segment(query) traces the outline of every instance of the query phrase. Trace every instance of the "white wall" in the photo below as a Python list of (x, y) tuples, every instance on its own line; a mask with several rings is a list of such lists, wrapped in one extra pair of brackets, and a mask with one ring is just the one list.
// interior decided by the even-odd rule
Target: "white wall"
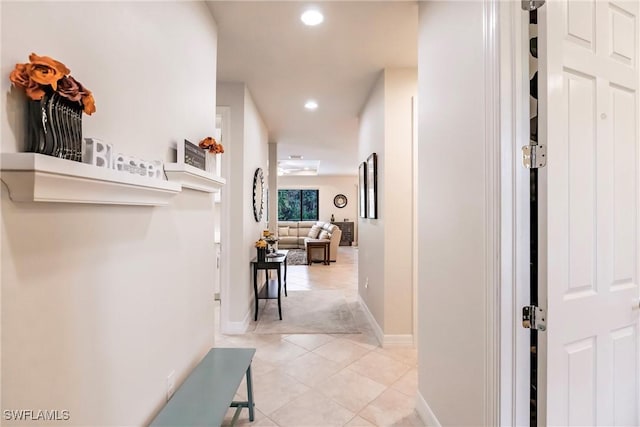
[[(2, 409), (69, 409), (71, 420), (58, 425), (139, 425), (147, 423), (165, 400), (167, 375), (175, 369), (178, 383), (213, 344), (213, 224), (211, 195), (185, 190), (166, 208), (11, 202), (5, 185), (0, 189), (2, 205)], [(203, 3), (62, 3), (2, 2), (1, 103), (2, 151), (22, 151), (24, 139), (24, 95), (10, 88), (7, 76), (16, 62), (26, 62), (31, 51), (64, 61), (75, 77), (94, 92), (98, 112), (84, 119), (84, 136), (94, 136), (115, 144), (118, 150), (147, 159), (169, 159), (170, 143), (187, 138), (197, 140), (215, 131), (217, 29), (209, 12)], [(181, 31), (167, 31), (179, 25)]]
[(412, 334), (413, 325), (412, 244), (413, 235), (412, 212), (413, 165), (412, 150), (413, 137), (412, 98), (417, 96), (417, 69), (386, 69), (385, 74), (385, 135), (386, 143), (384, 155), (383, 172), (384, 205), (385, 237), (385, 315), (384, 334), (400, 336)]
[[(329, 221), (333, 213), (337, 222), (342, 222), (346, 217), (350, 222), (354, 222), (354, 245), (357, 241), (358, 205), (358, 176), (324, 176), (282, 176), (278, 177), (278, 189), (315, 189), (319, 190), (319, 220), (324, 221)], [(348, 202), (344, 208), (338, 208), (333, 204), (334, 197), (339, 194), (346, 195)]]
[[(275, 189), (277, 190), (278, 186), (278, 144), (270, 141), (268, 150), (269, 156), (268, 162), (269, 172), (269, 177), (268, 188)], [(277, 234), (278, 198), (277, 191), (270, 191), (268, 194), (268, 219), (274, 218), (275, 220), (268, 221), (269, 229), (273, 234)]]
[(228, 222), (231, 235), (226, 249), (223, 241), (223, 257), (228, 257), (229, 263), (223, 262), (223, 267), (229, 264), (229, 271), (221, 273), (229, 280), (228, 294), (223, 296), (223, 308), (228, 307), (228, 312), (222, 314), (229, 322), (223, 325), (223, 330), (230, 332), (239, 332), (246, 327), (249, 319), (253, 314), (253, 289), (250, 260), (256, 255), (255, 242), (266, 227), (266, 204), (264, 205), (263, 218), (259, 223), (254, 220), (252, 200), (254, 171), (258, 168), (263, 168), (265, 189), (268, 184), (268, 131), (246, 85), (242, 83), (218, 83), (218, 105), (231, 108), (231, 126), (229, 160), (229, 180), (225, 192), (229, 208), (228, 215)]
[[(358, 258), (359, 294), (380, 327), (384, 328), (384, 302), (385, 272), (384, 251), (379, 250), (385, 246), (385, 214), (383, 208), (385, 204), (385, 194), (384, 190), (385, 174), (378, 173), (378, 219), (374, 220), (359, 218), (359, 254)], [(368, 156), (374, 152), (378, 154), (378, 171), (384, 170), (385, 159), (384, 155), (385, 151), (385, 85), (384, 72), (381, 72), (360, 115), (359, 142), (359, 162), (366, 161)], [(368, 287), (364, 287), (368, 281)]]
[(422, 2), (420, 6), (419, 41), (419, 230), (419, 280), (418, 284), (419, 318), (419, 401), (425, 401), (442, 425), (484, 425), (486, 332), (485, 317), (485, 162), (483, 24), (483, 2)]
[(359, 293), (384, 335), (384, 344), (399, 341), (410, 343), (413, 326), (412, 247), (412, 184), (412, 99), (417, 93), (417, 71), (413, 69), (385, 69), (375, 84), (360, 117), (359, 150), (359, 160), (364, 162), (373, 151), (378, 155), (378, 180), (377, 185), (378, 207), (378, 219), (359, 219), (360, 232), (359, 271)]

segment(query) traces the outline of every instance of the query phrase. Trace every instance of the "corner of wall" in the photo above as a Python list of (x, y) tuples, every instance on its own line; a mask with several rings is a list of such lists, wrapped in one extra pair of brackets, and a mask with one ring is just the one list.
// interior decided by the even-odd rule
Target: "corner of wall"
[(368, 322), (371, 326), (380, 345), (383, 345), (384, 341), (384, 334), (382, 329), (369, 309), (366, 302), (365, 302), (360, 294), (358, 296), (358, 300), (363, 310)]
[(419, 390), (416, 397), (416, 410), (421, 419), (425, 424), (426, 426), (433, 427), (441, 427), (441, 424), (436, 416), (424, 398)]
[(249, 326), (251, 321), (251, 308), (245, 314), (244, 318), (240, 321), (236, 321), (226, 320), (222, 322), (221, 327), (221, 333), (231, 335), (238, 334), (244, 334), (249, 330)]

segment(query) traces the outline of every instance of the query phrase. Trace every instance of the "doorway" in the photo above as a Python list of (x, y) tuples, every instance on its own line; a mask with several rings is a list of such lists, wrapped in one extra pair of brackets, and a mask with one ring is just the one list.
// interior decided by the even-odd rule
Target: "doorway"
[[(639, 425), (640, 350), (638, 330), (640, 288), (638, 284), (640, 235), (639, 172), (639, 109), (637, 92), (640, 86), (638, 28), (639, 5), (635, 2), (564, 2), (548, 2), (538, 10), (538, 42), (540, 122), (540, 143), (546, 146), (547, 165), (539, 169), (540, 204), (539, 265), (540, 307), (546, 311), (547, 329), (539, 334), (537, 425)], [(522, 403), (529, 383), (526, 355), (529, 345), (528, 335), (522, 333), (520, 308), (530, 303), (517, 296), (528, 293), (528, 283), (522, 273), (529, 268), (520, 263), (530, 238), (517, 225), (527, 220), (527, 206), (519, 202), (524, 185), (519, 178), (522, 169), (518, 167), (511, 175), (515, 190), (511, 206), (515, 208), (513, 289), (508, 312), (503, 308), (503, 333), (503, 341), (513, 340), (501, 368), (510, 381), (503, 382), (515, 397), (509, 403), (503, 388), (503, 417), (508, 417), (511, 425), (527, 422), (528, 403)], [(527, 143), (522, 128), (528, 123), (526, 95), (528, 91), (524, 59), (527, 55), (527, 23), (516, 5), (501, 27), (511, 32), (517, 42), (511, 48), (509, 65), (513, 67), (512, 99), (521, 100), (510, 106), (512, 134), (520, 136), (511, 140), (512, 164), (517, 166), (520, 146)]]

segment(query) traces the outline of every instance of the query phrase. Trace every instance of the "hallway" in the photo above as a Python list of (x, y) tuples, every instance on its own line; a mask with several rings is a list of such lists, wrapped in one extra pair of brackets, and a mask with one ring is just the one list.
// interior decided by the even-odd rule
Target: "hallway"
[[(252, 332), (242, 335), (226, 335), (216, 332), (215, 347), (253, 347), (257, 349), (253, 364), (254, 391), (256, 406), (256, 420), (249, 424), (247, 411), (243, 411), (238, 424), (263, 426), (423, 426), (414, 408), (417, 389), (417, 358), (415, 349), (404, 347), (380, 348), (359, 303), (357, 295), (357, 264), (358, 248), (340, 246), (339, 261), (331, 266), (289, 266), (288, 291), (341, 290), (349, 304), (361, 334), (259, 334)], [(243, 381), (238, 393), (239, 398), (246, 398), (246, 387)], [(229, 410), (227, 421), (231, 420), (233, 411)], [(261, 300), (261, 313), (265, 302)], [(252, 322), (251, 329), (257, 324)]]

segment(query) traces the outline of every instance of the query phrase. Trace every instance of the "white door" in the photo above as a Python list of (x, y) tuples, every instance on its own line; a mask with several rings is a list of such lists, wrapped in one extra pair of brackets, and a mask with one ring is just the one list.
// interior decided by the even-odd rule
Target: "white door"
[(546, 419), (548, 425), (639, 425), (639, 288), (638, 284), (639, 204), (639, 117), (638, 96), (639, 80), (638, 62), (640, 39), (638, 14), (639, 2), (551, 0), (540, 10), (539, 29), (541, 53), (539, 59), (541, 134), (547, 147), (546, 188), (546, 267), (547, 315), (548, 329), (546, 334)]

